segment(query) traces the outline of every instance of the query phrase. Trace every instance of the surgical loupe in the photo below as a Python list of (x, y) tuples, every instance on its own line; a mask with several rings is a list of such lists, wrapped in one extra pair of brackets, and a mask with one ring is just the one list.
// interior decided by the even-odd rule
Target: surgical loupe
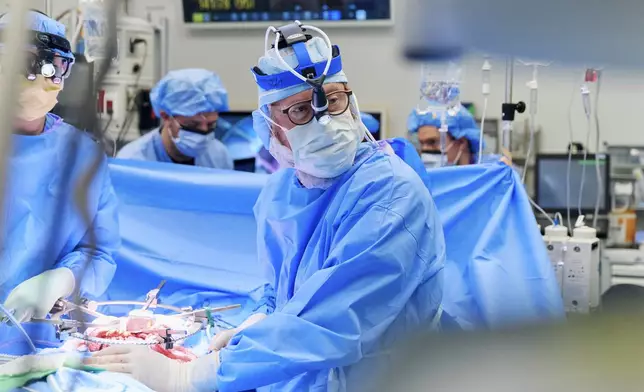
[[(27, 79), (32, 81), (36, 79), (39, 74), (46, 78), (51, 79), (53, 83), (58, 84), (62, 83), (62, 80), (68, 76), (73, 63), (71, 56), (71, 45), (65, 38), (50, 34), (39, 32), (33, 32), (33, 36), (31, 44), (34, 49), (28, 61), (26, 69), (26, 75)], [(64, 57), (58, 53), (70, 54), (70, 57)]]

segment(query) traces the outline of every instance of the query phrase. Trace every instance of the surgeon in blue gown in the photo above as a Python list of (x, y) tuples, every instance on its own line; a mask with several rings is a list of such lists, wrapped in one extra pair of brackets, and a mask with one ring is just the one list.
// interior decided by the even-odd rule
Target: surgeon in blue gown
[[(109, 348), (96, 354), (89, 363), (111, 370), (129, 373), (153, 389), (168, 391), (198, 390), (242, 391), (255, 389), (273, 391), (335, 391), (376, 390), (375, 375), (388, 367), (387, 351), (417, 331), (434, 329), (440, 319), (443, 285), (442, 280), (445, 246), (441, 224), (431, 196), (419, 176), (400, 158), (382, 151), (374, 142), (361, 143), (367, 131), (360, 119), (358, 104), (343, 70), (339, 49), (335, 46), (332, 65), (324, 86), (329, 104), (330, 122), (323, 126), (314, 117), (311, 105), (312, 92), (309, 86), (290, 74), (271, 48), (260, 60), (253, 72), (259, 87), (259, 108), (254, 114), (256, 131), (283, 168), (270, 177), (255, 206), (260, 261), (265, 264), (268, 281), (273, 285), (275, 308), (267, 314), (256, 313), (235, 330), (219, 334), (214, 340), (214, 353), (185, 365), (175, 363), (152, 351), (131, 346)], [(314, 37), (296, 47), (280, 49), (285, 61), (300, 72), (304, 69), (323, 71), (329, 47), (324, 40)]]
[(162, 127), (146, 134), (123, 147), (117, 155), (118, 158), (127, 159), (173, 163), (219, 169), (233, 170), (233, 162), (224, 144), (215, 138), (215, 130), (220, 112), (228, 111), (228, 94), (219, 77), (213, 72), (203, 69), (184, 69), (170, 72), (152, 89), (150, 95), (151, 103), (156, 116), (162, 119)]
[[(35, 60), (52, 58), (56, 74), (47, 78), (37, 72), (41, 67), (27, 67), (19, 77), (21, 85), (12, 140), (12, 151), (7, 161), (9, 180), (5, 197), (3, 225), (3, 247), (0, 259), (0, 303), (21, 322), (46, 316), (57, 300), (78, 292), (83, 296), (99, 296), (106, 290), (116, 270), (113, 254), (120, 244), (117, 216), (117, 199), (111, 184), (106, 160), (99, 145), (83, 132), (66, 123), (59, 117), (49, 113), (55, 105), (64, 80), (70, 73), (74, 58), (71, 52), (45, 45), (30, 38), (27, 55)], [(74, 193), (77, 183), (92, 165), (96, 157), (101, 158), (99, 171), (89, 184), (87, 209), (92, 223), (91, 227), (84, 221), (74, 201)], [(40, 32), (66, 41), (64, 26), (41, 13), (29, 11), (27, 25), (31, 33)], [(0, 322), (0, 353), (24, 354), (29, 348), (15, 328)], [(54, 344), (53, 327), (26, 323), (25, 327), (37, 345)], [(0, 29), (4, 29), (13, 15), (5, 14), (0, 20)], [(96, 250), (92, 252), (91, 230), (95, 231)], [(65, 182), (65, 171), (70, 172)]]

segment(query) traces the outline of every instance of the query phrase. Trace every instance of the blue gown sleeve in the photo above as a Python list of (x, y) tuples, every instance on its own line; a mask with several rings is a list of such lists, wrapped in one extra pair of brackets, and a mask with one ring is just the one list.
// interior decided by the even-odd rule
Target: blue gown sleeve
[[(112, 186), (106, 159), (102, 164), (103, 180), (99, 187), (99, 195), (98, 210), (93, 222), (97, 243), (93, 256), (89, 232), (85, 234), (74, 250), (66, 255), (56, 264), (56, 268), (67, 267), (73, 272), (76, 279), (76, 286), (80, 291), (81, 296), (97, 297), (105, 292), (112, 280), (116, 270), (116, 265), (113, 256), (120, 246), (120, 236), (117, 211), (118, 203), (117, 197)], [(91, 257), (88, 264), (88, 257)]]
[[(441, 270), (444, 249), (435, 249), (433, 237), (442, 234), (427, 225), (428, 203), (399, 199), (385, 205), (371, 205), (364, 212), (347, 216), (334, 235), (335, 240), (323, 266), (303, 283), (282, 309), (233, 337), (228, 347), (220, 352), (221, 366), (218, 372), (218, 385), (221, 391), (235, 391), (248, 390), (290, 379), (302, 373), (351, 365), (362, 359), (364, 355), (377, 351), (383, 336), (418, 288)], [(428, 298), (426, 302), (440, 303), (440, 298)], [(442, 296), (441, 286), (436, 295)]]

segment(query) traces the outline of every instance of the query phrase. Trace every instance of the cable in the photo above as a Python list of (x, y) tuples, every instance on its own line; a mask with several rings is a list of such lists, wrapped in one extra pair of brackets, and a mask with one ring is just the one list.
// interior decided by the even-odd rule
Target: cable
[(530, 204), (538, 211), (539, 211), (554, 227), (555, 223), (551, 217), (535, 202), (533, 200), (531, 197), (528, 197)]
[(573, 126), (572, 121), (572, 115), (574, 100), (576, 96), (577, 86), (577, 76), (575, 76), (573, 83), (573, 89), (570, 100), (568, 110), (569, 139), (569, 145), (566, 178), (566, 201), (567, 223), (568, 230), (572, 230), (571, 214), (570, 199), (570, 177), (571, 173), (572, 151), (572, 144), (574, 140)]
[(530, 89), (530, 107), (529, 130), (530, 131), (528, 149), (526, 154), (522, 177), (522, 183), (525, 184), (526, 177), (532, 151), (534, 144), (534, 136), (536, 132), (536, 122), (538, 99), (538, 83), (537, 81), (538, 65), (533, 63), (533, 78), (527, 85)]
[(582, 101), (587, 122), (586, 141), (583, 157), (582, 172), (581, 176), (579, 193), (578, 202), (578, 217), (583, 216), (581, 208), (582, 200), (585, 182), (586, 168), (586, 163), (590, 142), (590, 138), (592, 131), (591, 113), (590, 94), (590, 90), (585, 82), (581, 87)]
[(30, 347), (33, 353), (38, 352), (33, 342), (28, 334), (22, 326), (14, 317), (12, 313), (8, 310), (0, 303), (0, 310), (13, 325), (15, 327), (20, 331), (23, 336)]
[(603, 192), (604, 188), (601, 173), (598, 156), (600, 147), (600, 128), (598, 108), (599, 99), (601, 84), (601, 71), (597, 71), (597, 85), (596, 89), (594, 111), (596, 131), (596, 150), (595, 163), (597, 178), (597, 186), (598, 184), (597, 193), (595, 207), (593, 217), (593, 227), (597, 228), (598, 217), (600, 200), (604, 197)]
[(561, 213), (560, 212), (556, 212), (554, 215), (554, 223), (557, 224), (563, 222), (563, 218)]
[(66, 16), (76, 8), (70, 8), (63, 11), (63, 12), (56, 17), (54, 19), (57, 21), (59, 21)]
[(83, 26), (84, 20), (84, 18), (83, 13), (79, 13), (77, 24), (70, 43), (72, 49), (75, 53), (77, 46), (78, 40), (81, 34)]

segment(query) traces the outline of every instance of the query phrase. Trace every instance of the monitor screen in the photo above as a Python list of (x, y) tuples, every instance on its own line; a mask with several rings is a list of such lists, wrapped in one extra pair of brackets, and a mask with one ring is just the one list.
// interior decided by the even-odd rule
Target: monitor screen
[(256, 159), (254, 158), (249, 158), (247, 159), (243, 159), (235, 160), (234, 163), (234, 170), (237, 171), (247, 172), (254, 173), (256, 170)]
[(229, 24), (241, 22), (291, 22), (298, 19), (304, 23), (308, 21), (322, 21), (341, 22), (352, 21), (356, 22), (373, 21), (391, 21), (391, 0), (183, 0), (184, 21), (189, 24)]
[[(599, 208), (599, 213), (607, 213), (610, 207), (609, 183), (610, 179), (610, 159), (608, 155), (601, 154), (597, 155), (588, 154), (586, 158), (582, 155), (573, 155), (570, 166), (570, 194), (567, 202), (568, 154), (544, 155), (537, 155), (535, 174), (535, 185), (536, 203), (548, 212), (565, 212), (568, 205), (575, 212), (581, 206), (582, 213), (586, 214), (594, 212), (598, 190), (600, 195)], [(600, 175), (598, 180), (596, 165), (598, 162)], [(581, 204), (578, 202), (581, 190)], [(582, 174), (584, 179), (582, 188)]]
[(382, 127), (383, 127), (382, 123), (383, 117), (381, 112), (374, 112), (364, 111), (362, 112), (372, 116), (377, 120), (380, 125), (380, 126), (377, 131), (370, 133), (373, 135), (376, 140), (382, 140)]
[(227, 131), (232, 128), (238, 123), (243, 120), (249, 117), (252, 117), (252, 111), (232, 111), (230, 112), (223, 112), (219, 113), (219, 120), (216, 130), (216, 135), (217, 139), (222, 140)]

